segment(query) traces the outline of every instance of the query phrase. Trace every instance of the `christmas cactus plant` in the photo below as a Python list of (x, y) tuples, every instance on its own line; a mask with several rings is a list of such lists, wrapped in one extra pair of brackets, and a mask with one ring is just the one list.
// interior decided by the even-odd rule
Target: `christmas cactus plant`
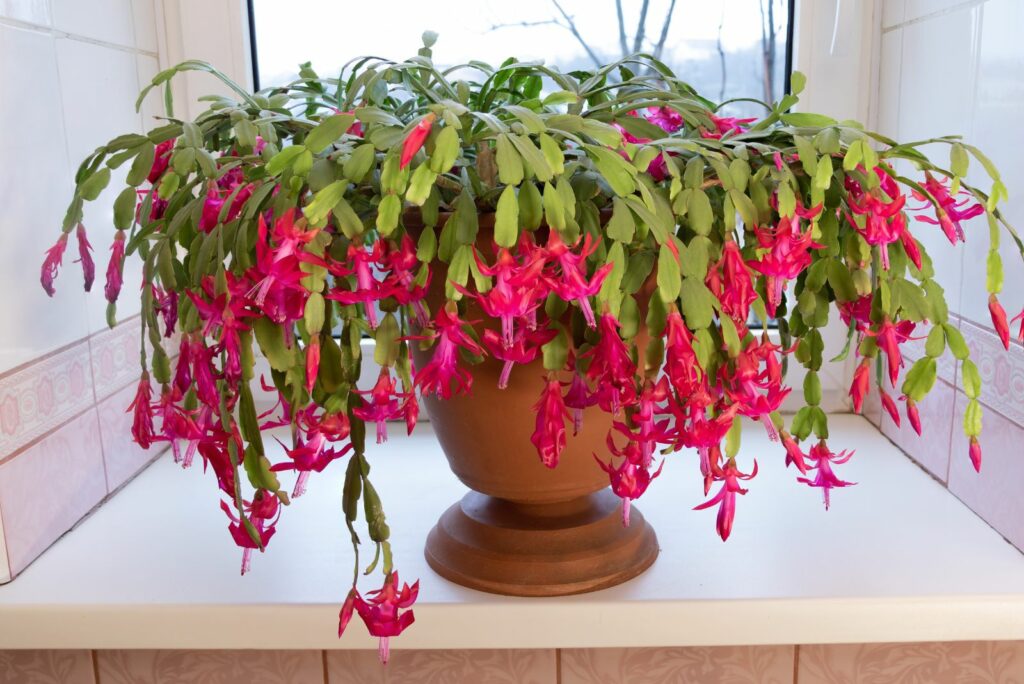
[[(199, 456), (215, 478), (232, 540), (243, 550), (242, 572), (272, 541), (279, 516), (304, 493), (309, 475), (329, 466), (346, 469), (342, 509), (355, 552), (352, 588), (339, 616), (342, 631), (355, 611), (383, 644), (411, 624), (418, 585), (400, 584), (366, 453), (367, 427), (384, 443), (392, 420), (417, 423), (419, 395), (471, 393), (474, 364), (488, 356), (504, 362), (503, 386), (519, 365), (542, 357), (547, 376), (518, 379), (537, 383), (536, 429), (529, 437), (544, 464), (554, 469), (585, 408), (596, 405), (613, 417), (608, 453), (593, 455), (623, 503), (623, 516), (662, 470), (658, 455), (689, 449), (673, 467), (691, 468), (701, 480), (723, 541), (731, 532), (737, 500), (758, 469), (737, 459), (742, 418), (759, 420), (801, 482), (824, 492), (848, 485), (836, 470), (851, 454), (833, 451), (821, 399), (822, 328), (837, 315), (848, 328), (847, 348), (833, 360), (858, 359), (850, 392), (855, 411), (873, 390), (895, 422), (902, 412), (920, 433), (917, 405), (935, 383), (937, 358), (948, 352), (959, 360), (969, 401), (963, 423), (975, 467), (981, 467), (979, 378), (918, 234), (939, 230), (953, 245), (968, 239), (965, 220), (981, 216), (988, 221), (990, 310), (1002, 343), (1009, 345), (1009, 322), (1001, 303), (1000, 232), (1024, 246), (997, 209), (1007, 192), (990, 160), (955, 136), (900, 144), (852, 122), (792, 111), (804, 79), (794, 72), (791, 92), (756, 119), (729, 118), (654, 58), (638, 55), (596, 70), (565, 73), (539, 63), (470, 64), (442, 69), (431, 62), (430, 34), (418, 55), (402, 63), (367, 57), (350, 63), (337, 78), (320, 77), (306, 64), (295, 83), (250, 94), (204, 63), (187, 62), (158, 74), (141, 94), (164, 87), (169, 116), (150, 133), (119, 135), (82, 162), (61, 236), (43, 263), (42, 282), (49, 293), (73, 230), (89, 289), (95, 268), (81, 219), (83, 202), (97, 199), (116, 169), (127, 167), (126, 184), (114, 203), (115, 234), (105, 275), (112, 324), (125, 257), (143, 261), (141, 377), (134, 403), (133, 437), (142, 446), (168, 441), (183, 466)], [(173, 117), (169, 81), (186, 70), (206, 71), (228, 84), (236, 97), (206, 97), (210, 107), (191, 122)], [(803, 407), (787, 422), (780, 416), (787, 362), (804, 365)], [(384, 585), (364, 597), (358, 590), (363, 523)], [(926, 334), (925, 353), (900, 379), (903, 343)], [(363, 338), (374, 338), (379, 377), (360, 377)], [(288, 425), (292, 439), (283, 449), (269, 449), (263, 432)], [(275, 409), (259, 415), (253, 395), (260, 387), (280, 397)], [(965, 181), (971, 158), (988, 172), (987, 191)], [(413, 368), (411, 345), (433, 349), (429, 364)], [(947, 146), (949, 164), (935, 164), (920, 149)], [(272, 370), (267, 378), (253, 373), (256, 354), (266, 356)], [(180, 333), (177, 357), (169, 358), (161, 339)], [(445, 296), (431, 306), (427, 294), (432, 282)], [(469, 301), (486, 315), (465, 317)]]

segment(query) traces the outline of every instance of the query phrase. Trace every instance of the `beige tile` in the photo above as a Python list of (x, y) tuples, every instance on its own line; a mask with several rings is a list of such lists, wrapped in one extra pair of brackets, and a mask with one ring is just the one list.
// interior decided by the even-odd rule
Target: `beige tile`
[(723, 684), (792, 684), (793, 678), (794, 650), (792, 646), (740, 646), (734, 647), (639, 648), (629, 649), (564, 649), (561, 655), (561, 684), (688, 684), (700, 682)]
[(556, 680), (555, 650), (406, 650), (394, 648), (387, 666), (381, 666), (374, 651), (331, 651), (327, 653), (328, 677), (330, 684), (554, 684)]
[(1020, 642), (935, 642), (918, 644), (812, 645), (799, 647), (799, 684), (963, 684), (969, 682), (992, 684), (1014, 684), (1024, 678), (1024, 645)]
[(0, 652), (0, 684), (95, 684), (90, 651), (82, 650), (8, 650)]
[(97, 651), (99, 681), (105, 684), (322, 684), (324, 675), (321, 651), (277, 651), (273, 650), (229, 651), (224, 650), (186, 651), (126, 650), (126, 651)]

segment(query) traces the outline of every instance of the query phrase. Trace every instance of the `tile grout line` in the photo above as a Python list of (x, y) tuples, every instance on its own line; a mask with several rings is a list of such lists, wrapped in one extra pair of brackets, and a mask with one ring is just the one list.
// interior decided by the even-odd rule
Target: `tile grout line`
[(793, 667), (793, 684), (798, 684), (799, 680), (799, 658), (800, 644), (794, 644)]
[[(65, 31), (53, 27), (5, 17), (0, 17), (0, 26), (7, 26), (24, 30), (30, 30), (38, 33), (47, 34), (56, 39), (68, 39), (129, 53), (158, 57), (157, 52), (140, 48), (107, 41)], [(134, 22), (133, 25), (133, 39), (135, 39), (134, 32)]]
[(919, 16), (909, 20), (905, 20), (887, 27), (882, 27), (882, 34), (886, 33), (946, 15), (954, 13), (961, 10), (983, 5), (986, 0), (966, 0), (966, 1), (926, 14)]
[(326, 650), (321, 650), (321, 662), (322, 670), (323, 684), (329, 684), (328, 669), (327, 658), (327, 654)]
[(562, 659), (561, 655), (562, 649), (557, 647), (555, 650), (555, 684), (562, 684)]
[(98, 662), (98, 654), (96, 650), (92, 649), (90, 653), (92, 668), (94, 680), (94, 684), (100, 684), (100, 680)]

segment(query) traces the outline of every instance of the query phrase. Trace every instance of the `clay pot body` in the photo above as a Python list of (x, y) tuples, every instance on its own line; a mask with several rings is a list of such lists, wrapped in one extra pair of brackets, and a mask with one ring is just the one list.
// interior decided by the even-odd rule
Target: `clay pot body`
[[(595, 407), (586, 410), (581, 431), (573, 437), (571, 420), (567, 423), (568, 440), (556, 469), (543, 466), (530, 439), (536, 423), (533, 408), (545, 383), (542, 359), (514, 367), (506, 390), (497, 388), (502, 362), (490, 358), (470, 368), (473, 378), (472, 393), (443, 400), (433, 396), (423, 398), (431, 425), (455, 475), (473, 491), (446, 511), (428, 537), (425, 556), (433, 569), (451, 581), (487, 592), (526, 596), (553, 596), (585, 592), (619, 584), (641, 573), (651, 565), (659, 552), (654, 531), (634, 506), (629, 527), (622, 526), (620, 499), (611, 492), (607, 475), (596, 465), (594, 454), (606, 462), (610, 456), (605, 442), (612, 418)], [(443, 264), (435, 264), (427, 300), (432, 312), (445, 304)], [(481, 215), (478, 249), (491, 258), (490, 235), (493, 216)], [(490, 322), (475, 302), (470, 301), (463, 320)], [(414, 344), (413, 356), (418, 369), (429, 361), (434, 349), (422, 351)]]

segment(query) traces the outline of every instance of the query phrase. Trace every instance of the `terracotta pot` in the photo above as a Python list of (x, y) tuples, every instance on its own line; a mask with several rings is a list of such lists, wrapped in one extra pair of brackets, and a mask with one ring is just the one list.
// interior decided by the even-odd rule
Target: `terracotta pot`
[[(543, 466), (530, 439), (536, 419), (533, 409), (544, 383), (542, 361), (514, 366), (507, 389), (496, 387), (503, 363), (490, 358), (470, 369), (474, 378), (471, 394), (444, 400), (432, 396), (424, 398), (425, 409), (452, 470), (472, 491), (445, 512), (427, 538), (425, 559), (442, 576), (464, 586), (494, 593), (524, 596), (553, 596), (585, 592), (616, 585), (641, 573), (653, 563), (659, 551), (654, 531), (634, 506), (629, 527), (622, 527), (620, 499), (610, 491), (607, 475), (595, 464), (594, 455), (609, 460), (605, 439), (612, 420), (597, 408), (587, 409), (580, 434), (573, 436), (569, 424), (567, 444), (556, 469)], [(428, 302), (434, 312), (445, 302), (443, 264), (435, 264)], [(481, 215), (479, 248), (489, 255), (493, 216)], [(413, 354), (417, 367), (424, 367), (434, 350), (420, 351), (415, 345)], [(470, 301), (465, 320), (490, 320)], [(416, 234), (414, 218), (405, 223)]]

